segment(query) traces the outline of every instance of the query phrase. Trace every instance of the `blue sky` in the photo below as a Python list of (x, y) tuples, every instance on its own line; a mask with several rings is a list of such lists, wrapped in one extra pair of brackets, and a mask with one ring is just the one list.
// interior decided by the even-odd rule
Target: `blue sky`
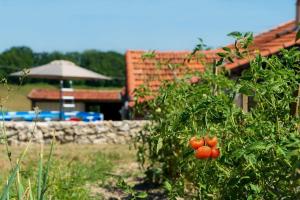
[(206, 44), (212, 47), (217, 47), (232, 42), (225, 34), (234, 31), (250, 31), (257, 33), (264, 31), (294, 18), (295, 14), (295, 0), (253, 0), (249, 1), (243, 0), (0, 0), (0, 52), (12, 46), (26, 45), (37, 51), (82, 51), (87, 49), (112, 50), (123, 52), (127, 49), (160, 50), (191, 50), (197, 43), (197, 38), (202, 38)]

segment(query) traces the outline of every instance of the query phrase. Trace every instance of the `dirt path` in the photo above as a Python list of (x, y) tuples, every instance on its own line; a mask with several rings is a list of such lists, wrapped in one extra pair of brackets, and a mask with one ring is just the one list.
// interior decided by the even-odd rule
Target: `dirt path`
[[(126, 183), (131, 186), (132, 189), (137, 192), (145, 192), (149, 195), (146, 199), (156, 200), (160, 200), (167, 199), (161, 188), (155, 185), (145, 182), (145, 176), (143, 172), (140, 168), (137, 162), (131, 162), (133, 163), (119, 165), (112, 173), (117, 176), (121, 176)], [(97, 197), (101, 196), (104, 200), (122, 200), (131, 199), (128, 194), (117, 187), (117, 177), (111, 177), (102, 185), (91, 185), (89, 186), (91, 190), (92, 196)]]

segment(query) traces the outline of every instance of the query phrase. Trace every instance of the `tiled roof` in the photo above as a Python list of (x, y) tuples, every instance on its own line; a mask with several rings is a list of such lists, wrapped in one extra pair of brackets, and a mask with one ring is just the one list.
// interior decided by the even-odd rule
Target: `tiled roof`
[[(191, 52), (185, 51), (169, 52), (165, 52), (155, 51), (155, 59), (143, 59), (142, 57), (145, 51), (137, 51), (129, 50), (126, 53), (127, 91), (130, 94), (132, 94), (135, 88), (140, 85), (146, 83), (154, 90), (158, 88), (162, 80), (166, 81), (174, 79), (174, 75), (172, 70), (170, 70), (168, 64), (173, 64), (173, 66), (179, 67), (175, 71), (177, 77), (183, 74), (188, 71), (204, 71), (204, 67), (202, 63), (198, 60), (194, 58), (188, 61), (189, 56)], [(208, 62), (213, 60), (216, 56), (215, 50), (213, 51), (205, 51), (205, 60)], [(187, 68), (179, 68), (181, 66), (187, 66)]]
[[(120, 94), (121, 90), (91, 90), (85, 89), (87, 90), (75, 90), (72, 92), (63, 92), (64, 97), (65, 96), (74, 96), (76, 102), (77, 101), (81, 101), (112, 102), (120, 102), (121, 98)], [(27, 97), (32, 100), (39, 100), (43, 101), (50, 100), (59, 100), (60, 98), (60, 91), (58, 90), (42, 89), (33, 89), (28, 95)]]
[[(262, 33), (255, 36), (253, 44), (249, 49), (253, 52), (258, 50), (262, 56), (269, 56), (277, 53), (283, 48), (287, 48), (297, 45), (295, 44), (300, 44), (299, 41), (295, 41), (297, 30), (296, 32), (296, 28), (295, 21), (292, 21), (285, 23), (274, 28), (268, 31)], [(229, 69), (234, 69), (246, 64), (249, 62), (246, 58), (241, 60), (237, 60), (235, 63), (229, 64), (226, 67)], [(228, 46), (232, 48), (232, 45)]]
[[(155, 51), (155, 59), (143, 59), (142, 56), (146, 51), (127, 50), (126, 54), (127, 92), (132, 100), (134, 89), (142, 84), (147, 83), (154, 92), (158, 88), (162, 80), (172, 80), (172, 71), (165, 65), (161, 68), (157, 66), (157, 63), (164, 63), (168, 62), (180, 66), (187, 66), (189, 70), (204, 71), (204, 66), (199, 60), (193, 59), (189, 62), (187, 61), (188, 55), (192, 52), (186, 51)], [(259, 51), (264, 56), (269, 56), (279, 52), (283, 48), (288, 48), (300, 43), (295, 41), (296, 34), (295, 21), (291, 21), (265, 32), (264, 32), (255, 36), (253, 44), (250, 48), (250, 52)], [(221, 49), (216, 49), (214, 50), (202, 51), (201, 54), (203, 54), (205, 58), (205, 64), (210, 62), (219, 57), (215, 54), (224, 50)], [(234, 60), (234, 63), (227, 64), (226, 68), (232, 70), (248, 64), (249, 60), (245, 59)], [(178, 69), (175, 75), (183, 75), (186, 71), (182, 69)], [(233, 44), (227, 46), (230, 48), (234, 48)]]

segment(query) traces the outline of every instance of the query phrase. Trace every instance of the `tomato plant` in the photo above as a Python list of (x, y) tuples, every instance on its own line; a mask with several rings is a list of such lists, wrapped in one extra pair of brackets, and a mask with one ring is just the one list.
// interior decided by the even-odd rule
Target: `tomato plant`
[[(151, 94), (144, 84), (142, 90), (136, 89), (136, 94), (146, 95), (143, 91), (147, 91), (147, 95), (155, 95), (154, 99), (136, 105), (137, 112), (142, 112), (147, 119), (154, 122), (146, 128), (147, 134), (141, 133), (137, 139), (139, 152), (138, 157), (142, 164), (147, 158), (151, 164), (147, 166), (147, 172), (160, 172), (154, 175), (159, 177), (151, 180), (166, 181), (170, 198), (182, 197), (189, 199), (297, 199), (300, 195), (300, 180), (299, 176), (300, 158), (300, 147), (299, 118), (291, 114), (291, 105), (299, 100), (294, 94), (299, 87), (300, 53), (297, 48), (287, 50), (282, 50), (278, 55), (266, 58), (258, 54), (251, 60), (249, 67), (238, 77), (232, 77), (224, 70), (217, 74), (210, 70), (200, 73), (189, 74), (181, 78), (176, 77), (176, 81), (163, 83), (158, 93)], [(249, 55), (248, 48), (253, 37), (250, 33), (242, 34), (235, 32), (230, 35), (236, 38), (236, 47), (234, 51), (224, 47), (225, 53), (219, 55), (220, 59), (211, 65), (207, 64), (207, 68), (222, 67), (224, 63), (232, 61), (236, 57), (241, 57)], [(220, 152), (218, 159), (195, 159), (193, 151), (188, 144), (190, 139), (196, 132), (198, 137), (204, 137), (208, 134), (216, 136), (219, 150), (213, 150), (213, 158)], [(254, 102), (248, 112), (243, 111), (234, 101), (240, 93), (246, 95)], [(214, 148), (216, 141), (211, 138), (207, 143)], [(199, 147), (208, 151), (208, 146)], [(200, 77), (195, 81), (190, 77)], [(200, 156), (200, 151), (195, 154)], [(159, 107), (160, 112), (156, 112)]]

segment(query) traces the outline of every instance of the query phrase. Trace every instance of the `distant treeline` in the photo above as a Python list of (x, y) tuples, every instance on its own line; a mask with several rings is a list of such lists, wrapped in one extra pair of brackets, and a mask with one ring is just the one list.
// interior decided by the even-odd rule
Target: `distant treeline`
[[(71, 52), (63, 53), (58, 51), (50, 52), (44, 52), (38, 53), (27, 47), (21, 46), (23, 47), (13, 47), (5, 51), (0, 54), (0, 77), (8, 77), (9, 74), (13, 72), (19, 71), (23, 69), (41, 65), (46, 64), (54, 60), (67, 60), (71, 61), (80, 66), (99, 73), (116, 78), (112, 81), (80, 81), (76, 84), (85, 84), (93, 86), (123, 86), (125, 81), (125, 60), (124, 55), (113, 51), (104, 52), (96, 50), (88, 50), (81, 52)], [(35, 80), (27, 79), (26, 82), (52, 82), (45, 80)], [(17, 79), (10, 78), (11, 82), (16, 82)]]

